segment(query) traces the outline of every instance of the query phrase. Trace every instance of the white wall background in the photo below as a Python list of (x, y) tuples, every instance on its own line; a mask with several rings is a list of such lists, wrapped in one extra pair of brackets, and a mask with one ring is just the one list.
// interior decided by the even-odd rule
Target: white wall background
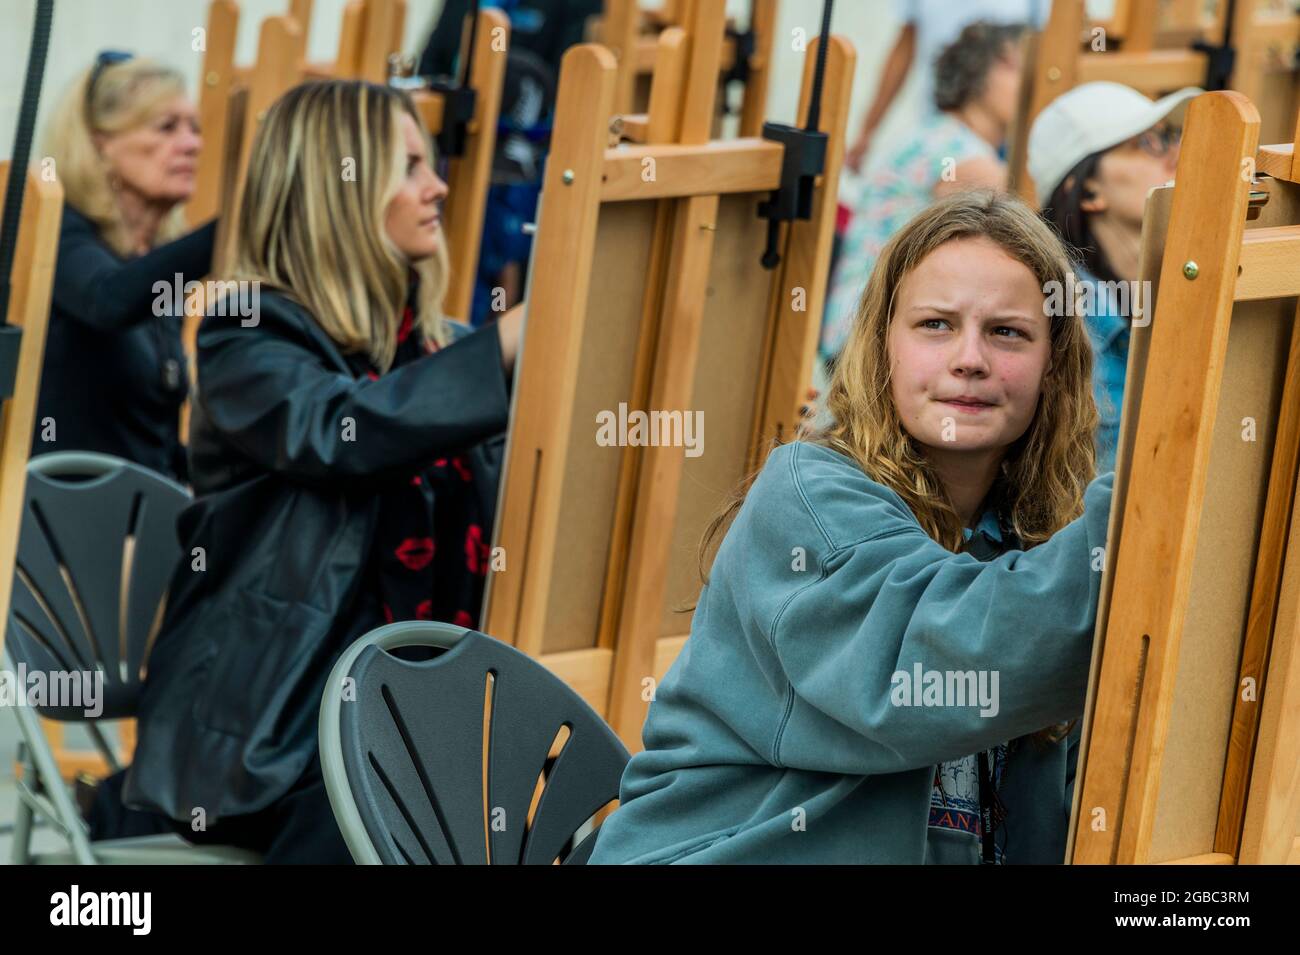
[[(206, 25), (208, 0), (57, 0), (37, 131), (37, 150), (44, 124), (60, 94), (101, 49), (126, 49), (174, 65), (189, 78), (191, 91), (197, 90), (203, 55), (191, 49), (193, 31)], [(851, 40), (858, 52), (850, 119), (851, 139), (874, 94), (881, 68), (900, 27), (891, 0), (839, 0), (834, 13), (833, 30)], [(35, 5), (34, 0), (0, 0), (0, 158), (11, 155)], [(803, 53), (793, 50), (794, 29), (801, 27), (810, 38), (820, 25), (821, 3), (816, 0), (781, 0), (769, 93), (768, 117), (792, 122), (798, 99)], [(332, 60), (337, 49), (341, 16), (346, 0), (316, 0), (308, 40), (308, 58), (320, 61)], [(288, 0), (242, 0), (237, 59), (250, 63), (255, 56), (258, 27), (263, 17), (288, 11)], [(417, 55), (430, 31), (443, 0), (409, 0), (404, 52)], [(877, 141), (886, 141), (906, 126), (916, 111), (917, 84), (910, 82), (878, 133)], [(1106, 15), (1114, 0), (1088, 0), (1093, 15)], [(728, 0), (728, 9), (743, 20), (749, 0)], [(646, 7), (658, 6), (657, 0), (641, 0)]]

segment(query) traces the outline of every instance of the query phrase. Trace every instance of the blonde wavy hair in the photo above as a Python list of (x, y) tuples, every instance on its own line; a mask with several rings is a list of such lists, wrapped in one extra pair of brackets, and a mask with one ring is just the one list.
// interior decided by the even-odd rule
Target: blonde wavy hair
[[(54, 160), (56, 173), (64, 189), (66, 202), (91, 220), (103, 240), (120, 256), (131, 257), (137, 252), (114, 193), (111, 170), (94, 142), (94, 133), (117, 134), (137, 129), (150, 123), (170, 100), (186, 93), (184, 78), (176, 70), (151, 60), (138, 58), (104, 67), (95, 85), (93, 101), (87, 104), (86, 91), (93, 68), (82, 71), (61, 98), (47, 126), (43, 146), (45, 154)], [(187, 231), (181, 203), (165, 217), (155, 237), (156, 244), (163, 244)]]
[(439, 242), (437, 254), (418, 263), (409, 263), (386, 234), (384, 213), (406, 177), (406, 152), (399, 119), (406, 112), (423, 131), (422, 121), (410, 97), (400, 90), (361, 81), (310, 82), (293, 88), (272, 105), (256, 134), (239, 211), (230, 280), (258, 282), (299, 302), (344, 352), (364, 352), (382, 373), (392, 367), (398, 322), (406, 302), (411, 269), (420, 279), (414, 326), (427, 343), (447, 344), (451, 331), (440, 310), (449, 268), (445, 242)]
[[(906, 224), (884, 247), (862, 296), (848, 340), (835, 366), (826, 402), (834, 423), (806, 439), (850, 457), (868, 477), (901, 495), (929, 537), (955, 553), (966, 547), (962, 522), (936, 472), (903, 424), (892, 396), (888, 338), (897, 292), (904, 278), (929, 254), (952, 239), (987, 237), (1032, 272), (1046, 294), (1054, 281), (1064, 291), (1072, 269), (1067, 250), (1049, 226), (1016, 197), (973, 189), (938, 200)], [(1092, 350), (1079, 308), (1049, 318), (1050, 356), (1035, 414), (1026, 432), (1007, 449), (989, 499), (1024, 550), (1040, 544), (1083, 512), (1083, 495), (1096, 470), (1094, 435), (1099, 421), (1091, 386)], [(700, 578), (707, 584), (707, 559), (713, 541), (738, 511), (758, 472), (750, 474), (706, 529), (699, 548)], [(1074, 726), (1074, 721), (1041, 730), (1030, 737), (1038, 744), (1062, 740)]]
[[(870, 478), (892, 489), (905, 500), (928, 535), (950, 550), (958, 551), (964, 543), (963, 524), (931, 464), (903, 425), (892, 397), (887, 339), (898, 289), (906, 275), (939, 246), (956, 239), (984, 237), (1032, 271), (1041, 288), (1071, 288), (1066, 279), (1073, 267), (1062, 241), (1028, 206), (1012, 196), (974, 189), (939, 200), (909, 222), (884, 248), (862, 296), (852, 331), (836, 364), (826, 402), (834, 423), (812, 439), (853, 459)], [(1026, 549), (1039, 545), (1083, 512), (1083, 492), (1096, 473), (1095, 431), (1099, 421), (1091, 386), (1093, 355), (1083, 318), (1077, 308), (1070, 314), (1052, 315), (1049, 320), (1050, 358), (1042, 383), (1038, 408), (1026, 432), (1007, 449), (991, 494), (1000, 516)]]

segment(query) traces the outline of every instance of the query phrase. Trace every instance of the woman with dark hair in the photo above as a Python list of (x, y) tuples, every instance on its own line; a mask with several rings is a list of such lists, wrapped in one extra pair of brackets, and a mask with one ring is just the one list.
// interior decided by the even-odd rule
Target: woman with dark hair
[(820, 357), (829, 363), (838, 355), (847, 338), (866, 282), (886, 241), (936, 198), (969, 188), (1005, 189), (1006, 169), (998, 154), (1016, 110), (1021, 74), (1019, 42), (1024, 26), (977, 22), (966, 27), (955, 42), (943, 50), (935, 64), (934, 101), (938, 111), (922, 119), (874, 165), (856, 202), (830, 285), (820, 340)]
[(1177, 166), (1179, 133), (1168, 121), (1170, 114), (1200, 90), (1188, 87), (1154, 102), (1138, 92), (1118, 83), (1096, 82), (1075, 87), (1049, 104), (1034, 121), (1028, 141), (1028, 168), (1044, 218), (1055, 227), (1077, 256), (1079, 302), (1094, 349), (1094, 393), (1100, 416), (1097, 438), (1099, 470), (1114, 469), (1128, 354), (1129, 328), (1136, 289), (1131, 284), (1139, 278), (1139, 254), (1145, 200), (1151, 189), (1172, 180)]

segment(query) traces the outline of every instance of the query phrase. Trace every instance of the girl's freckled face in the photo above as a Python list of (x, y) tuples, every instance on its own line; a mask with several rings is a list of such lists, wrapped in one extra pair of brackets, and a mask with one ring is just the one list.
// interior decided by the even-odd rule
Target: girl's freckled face
[(897, 289), (888, 340), (892, 394), (905, 429), (921, 446), (939, 451), (981, 453), (1005, 449), (1024, 434), (1034, 418), (1050, 357), (1049, 320), (1044, 314), (1045, 295), (1033, 272), (988, 238), (952, 239), (929, 254), (904, 278)]

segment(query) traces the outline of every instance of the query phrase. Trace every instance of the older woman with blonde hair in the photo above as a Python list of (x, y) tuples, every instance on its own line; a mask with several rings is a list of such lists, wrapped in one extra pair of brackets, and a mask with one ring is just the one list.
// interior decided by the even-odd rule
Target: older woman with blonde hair
[(179, 435), (179, 411), (188, 390), (178, 317), (158, 307), (157, 282), (200, 280), (210, 269), (215, 228), (213, 223), (186, 235), (181, 209), (194, 190), (201, 139), (196, 112), (180, 74), (168, 66), (108, 50), (71, 85), (51, 121), (45, 148), (66, 197), (32, 454), (62, 450), (90, 450), (118, 455), (174, 477), (185, 477), (186, 463)]
[(263, 853), (267, 862), (349, 862), (324, 789), (316, 742), (317, 715), (326, 677), (341, 652), (367, 630), (398, 619), (435, 619), (475, 627), (484, 588), (508, 402), (508, 376), (520, 343), (522, 315), (512, 311), (478, 332), (443, 318), (439, 305), (447, 276), (439, 207), (447, 188), (431, 168), (428, 136), (409, 97), (394, 89), (362, 82), (334, 81), (297, 86), (271, 107), (256, 136), (237, 227), (231, 281), (258, 283), (260, 310), (253, 321), (211, 310), (200, 326), (191, 458), (197, 499), (178, 521), (184, 557), (175, 572), (141, 701), (137, 753), (123, 789), (126, 805), (166, 815), (186, 838), (241, 845)]

